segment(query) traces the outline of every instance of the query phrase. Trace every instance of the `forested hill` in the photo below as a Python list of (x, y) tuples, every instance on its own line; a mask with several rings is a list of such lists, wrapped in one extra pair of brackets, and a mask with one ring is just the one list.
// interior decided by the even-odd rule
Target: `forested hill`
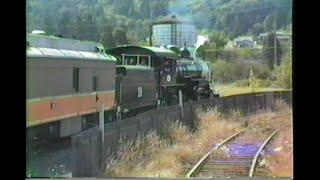
[(60, 34), (66, 37), (74, 37), (78, 39), (102, 42), (106, 47), (110, 47), (121, 44), (147, 44), (147, 40), (149, 33), (149, 22), (174, 13), (182, 17), (190, 19), (194, 21), (199, 31), (217, 31), (226, 33), (232, 37), (245, 34), (258, 34), (258, 33), (272, 30), (276, 21), (278, 29), (285, 28), (292, 23), (292, 0), (27, 0), (27, 32), (37, 29), (43, 30), (49, 34)]

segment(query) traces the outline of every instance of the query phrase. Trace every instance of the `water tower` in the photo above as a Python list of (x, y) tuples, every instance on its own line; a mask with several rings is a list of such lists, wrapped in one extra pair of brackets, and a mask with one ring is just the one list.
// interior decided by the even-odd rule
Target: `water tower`
[(153, 22), (151, 25), (151, 34), (152, 44), (153, 46), (157, 46), (174, 45), (180, 48), (184, 47), (185, 43), (187, 47), (194, 47), (197, 41), (197, 32), (195, 27), (192, 21), (185, 20), (180, 18), (178, 18), (174, 15), (170, 15), (172, 16), (162, 18), (157, 21)]

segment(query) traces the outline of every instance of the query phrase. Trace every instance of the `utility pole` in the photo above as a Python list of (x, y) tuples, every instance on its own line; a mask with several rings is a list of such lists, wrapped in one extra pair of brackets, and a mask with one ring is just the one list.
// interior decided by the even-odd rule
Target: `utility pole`
[(184, 115), (183, 102), (183, 98), (182, 91), (180, 90), (178, 91), (179, 99), (179, 105), (181, 109), (181, 116), (183, 119)]
[(274, 66), (278, 65), (277, 64), (277, 38), (276, 29), (277, 23), (276, 19), (277, 19), (276, 15), (276, 11), (274, 8)]
[(105, 125), (104, 116), (104, 107), (103, 103), (100, 107), (99, 116), (99, 128), (101, 132), (102, 136), (101, 135), (102, 139), (101, 139), (102, 141), (102, 147), (104, 147), (104, 123)]

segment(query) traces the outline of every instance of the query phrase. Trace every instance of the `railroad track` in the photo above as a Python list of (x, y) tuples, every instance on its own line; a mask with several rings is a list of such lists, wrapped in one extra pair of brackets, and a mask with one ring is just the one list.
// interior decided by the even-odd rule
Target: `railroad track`
[[(187, 173), (186, 177), (225, 177), (246, 176), (253, 177), (258, 163), (258, 159), (262, 152), (270, 141), (279, 130), (274, 131), (266, 137), (261, 138), (253, 137), (252, 134), (250, 135), (249, 129), (255, 125), (254, 123), (246, 128), (234, 134), (223, 141), (214, 147), (198, 161), (196, 165)], [(228, 152), (226, 152), (226, 156), (219, 157), (214, 157), (213, 153), (219, 150), (223, 149)], [(258, 169), (260, 175), (265, 173), (263, 167)]]

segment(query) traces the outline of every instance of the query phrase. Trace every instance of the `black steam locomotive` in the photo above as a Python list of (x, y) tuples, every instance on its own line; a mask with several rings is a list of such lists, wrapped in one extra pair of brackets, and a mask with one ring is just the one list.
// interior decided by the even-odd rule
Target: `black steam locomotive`
[(155, 106), (162, 106), (178, 104), (179, 100), (179, 91), (181, 91), (184, 101), (195, 100), (202, 98), (208, 98), (212, 96), (213, 92), (210, 88), (209, 84), (211, 72), (209, 66), (205, 62), (198, 60), (194, 60), (187, 55), (188, 54), (187, 50), (182, 51), (180, 55), (173, 51), (166, 48), (139, 46), (122, 46), (107, 50), (109, 53), (117, 58), (116, 74), (117, 78), (116, 82), (117, 86), (116, 91), (116, 96), (118, 108), (121, 108), (122, 112), (127, 113), (131, 111), (138, 111), (143, 108)]

